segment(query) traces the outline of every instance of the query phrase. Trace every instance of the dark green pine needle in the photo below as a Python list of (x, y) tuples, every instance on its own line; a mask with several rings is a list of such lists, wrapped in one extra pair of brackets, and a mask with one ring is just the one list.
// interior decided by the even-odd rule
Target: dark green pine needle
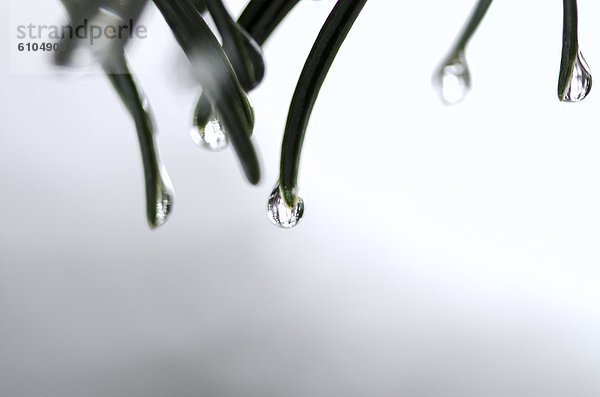
[[(70, 18), (70, 26), (74, 28), (79, 26), (83, 26), (86, 21), (90, 24), (94, 23), (94, 19), (103, 12), (108, 12), (121, 20), (118, 23), (128, 24), (130, 19), (136, 25), (144, 9), (148, 3), (148, 0), (62, 0), (63, 4), (67, 10)], [(55, 57), (55, 64), (63, 66), (70, 66), (73, 60), (72, 57), (76, 49), (84, 45), (90, 45), (87, 38), (72, 37), (66, 34), (61, 40), (61, 51), (56, 52)], [(123, 37), (116, 39), (111, 39), (110, 46), (103, 48), (103, 53), (94, 53), (96, 57), (110, 56), (113, 52), (118, 52), (122, 50), (128, 42), (130, 35), (123, 35)]]
[(248, 180), (253, 184), (257, 184), (260, 179), (260, 172), (257, 155), (250, 139), (253, 127), (252, 109), (247, 98), (223, 49), (198, 11), (190, 0), (153, 0), (171, 28), (180, 45), (193, 65), (197, 77), (204, 92), (219, 114), (225, 130), (239, 158)]
[(248, 91), (256, 87), (264, 77), (265, 71), (265, 66), (261, 49), (251, 36), (236, 22), (233, 19), (227, 10), (222, 0), (206, 0), (208, 9), (222, 38), (223, 47), (229, 59), (244, 90)]
[[(61, 0), (69, 16), (69, 25), (74, 28), (83, 24), (84, 20), (89, 18), (98, 13), (99, 8), (101, 5), (101, 0)], [(54, 55), (54, 61), (56, 65), (67, 66), (71, 63), (71, 58), (74, 51), (79, 44), (78, 40), (71, 40), (73, 39), (62, 37), (60, 45), (61, 51), (57, 51)]]
[(261, 47), (283, 20), (298, 3), (300, 0), (251, 0), (246, 7), (237, 21), (254, 39)]
[(466, 47), (481, 23), (485, 16), (493, 0), (478, 0), (478, 1), (460, 35), (454, 45), (451, 54), (455, 55), (466, 49)]
[(207, 11), (207, 1), (205, 0), (192, 0), (192, 2), (195, 8), (201, 13), (203, 13)]
[(67, 11), (70, 17), (71, 16), (85, 14), (89, 15), (96, 11), (99, 7), (102, 1), (103, 0), (62, 0), (62, 2)]
[(563, 26), (563, 42), (561, 62), (558, 84), (558, 96), (561, 101), (565, 99), (569, 85), (574, 66), (577, 60), (579, 50), (578, 39), (578, 12), (576, 0), (563, 0), (564, 15)]
[(292, 101), (283, 140), (280, 176), (280, 185), (286, 204), (290, 207), (294, 207), (298, 201), (297, 190), (297, 183), (301, 153), (308, 122), (318, 95), (327, 74), (341, 46), (367, 0), (339, 0), (322, 28), (303, 69)]
[[(433, 83), (440, 91), (442, 101), (448, 105), (457, 103), (463, 100), (471, 87), (471, 78), (465, 54), (466, 48), (485, 16), (493, 0), (478, 0), (466, 23), (446, 57), (433, 75)], [(452, 75), (459, 80), (462, 86), (462, 92), (454, 92), (448, 97), (444, 83), (445, 78), (448, 74)]]
[[(151, 114), (144, 95), (135, 82), (129, 70), (125, 57), (123, 48), (126, 43), (126, 39), (112, 41), (109, 46), (104, 48), (104, 52), (95, 54), (116, 91), (119, 95), (135, 123), (142, 156), (145, 179), (146, 209), (147, 221), (152, 228), (158, 227), (166, 222), (172, 208), (174, 195), (169, 177), (159, 157)], [(148, 0), (132, 0), (125, 2), (117, 0), (62, 0), (70, 17), (72, 26), (81, 26), (86, 19), (93, 19), (104, 9), (109, 10), (124, 21), (131, 19), (136, 23)], [(68, 65), (74, 49), (83, 44), (78, 38), (63, 38), (65, 50), (57, 53), (56, 62), (62, 65)]]
[[(299, 1), (300, 0), (251, 0), (242, 13), (237, 23), (255, 40), (258, 45), (262, 46), (268, 38)], [(207, 97), (201, 94), (194, 111), (193, 122), (193, 126), (205, 126), (213, 116), (214, 109)], [(251, 91), (252, 87), (244, 87), (247, 91)], [(260, 79), (255, 82), (260, 84)]]
[(145, 178), (146, 204), (147, 218), (149, 225), (153, 228), (160, 226), (165, 222), (171, 210), (173, 203), (173, 193), (170, 180), (160, 159), (155, 139), (154, 126), (145, 96), (139, 89), (130, 72), (123, 53), (115, 53), (111, 58), (107, 59), (103, 65), (106, 74), (134, 120), (136, 127), (142, 156)]

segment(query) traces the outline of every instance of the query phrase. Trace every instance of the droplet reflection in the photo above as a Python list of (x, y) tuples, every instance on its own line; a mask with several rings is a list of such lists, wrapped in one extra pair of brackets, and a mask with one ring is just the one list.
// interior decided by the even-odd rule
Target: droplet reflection
[(193, 142), (198, 146), (203, 147), (216, 152), (224, 150), (228, 145), (228, 140), (223, 129), (223, 127), (220, 121), (217, 117), (212, 117), (204, 126), (198, 125), (193, 126), (190, 134)]
[(470, 72), (463, 52), (458, 55), (450, 58), (439, 70), (436, 74), (434, 83), (438, 91), (440, 98), (445, 105), (454, 105), (464, 100), (470, 90), (471, 86)]
[(304, 213), (304, 201), (299, 197), (297, 203), (292, 209), (286, 204), (281, 192), (280, 186), (278, 184), (269, 198), (267, 209), (267, 215), (272, 224), (280, 228), (289, 229), (295, 227), (301, 219)]
[(150, 226), (154, 228), (158, 227), (166, 223), (171, 213), (173, 205), (174, 191), (170, 178), (162, 164), (160, 166), (159, 178), (156, 183), (155, 190), (155, 198), (154, 209), (149, 220)]
[(579, 102), (586, 98), (590, 92), (592, 87), (592, 76), (588, 64), (580, 51), (574, 65), (571, 77), (563, 99), (566, 102)]

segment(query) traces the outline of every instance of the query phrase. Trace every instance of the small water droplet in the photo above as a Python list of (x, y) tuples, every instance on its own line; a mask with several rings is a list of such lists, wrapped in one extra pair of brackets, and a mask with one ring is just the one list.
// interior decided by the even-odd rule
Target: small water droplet
[(198, 146), (203, 147), (216, 152), (224, 150), (228, 145), (228, 139), (224, 132), (221, 122), (217, 117), (213, 117), (204, 126), (198, 125), (193, 126), (190, 134), (193, 142)]
[(440, 69), (436, 75), (436, 79), (435, 84), (442, 102), (447, 105), (454, 105), (464, 100), (470, 90), (471, 84), (470, 72), (463, 52), (460, 54), (449, 59)]
[(154, 219), (150, 219), (151, 227), (158, 227), (166, 223), (171, 213), (173, 205), (174, 191), (170, 178), (163, 167), (161, 165), (160, 176), (156, 188), (156, 198)]
[(304, 213), (304, 201), (299, 197), (297, 203), (292, 209), (288, 206), (283, 198), (280, 187), (278, 184), (269, 198), (267, 209), (267, 215), (272, 224), (281, 228), (289, 229), (295, 227), (301, 219)]
[(592, 87), (592, 77), (590, 69), (581, 52), (579, 52), (572, 73), (563, 101), (568, 102), (579, 102), (586, 98), (590, 92)]

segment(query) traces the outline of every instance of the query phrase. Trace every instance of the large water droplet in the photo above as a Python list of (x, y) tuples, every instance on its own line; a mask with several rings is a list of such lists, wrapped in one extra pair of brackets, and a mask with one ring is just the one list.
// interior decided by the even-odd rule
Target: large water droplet
[(283, 198), (280, 187), (278, 184), (269, 198), (267, 209), (267, 214), (270, 221), (276, 226), (287, 229), (295, 227), (298, 224), (302, 217), (304, 212), (304, 201), (299, 197), (297, 204), (292, 208), (288, 206)]
[(590, 92), (592, 87), (592, 76), (588, 65), (581, 52), (579, 52), (572, 73), (563, 101), (568, 102), (579, 102), (586, 98)]
[(158, 227), (166, 223), (171, 213), (173, 205), (174, 191), (170, 178), (163, 166), (161, 165), (159, 176), (159, 181), (158, 179), (155, 191), (156, 197), (154, 216), (153, 214), (154, 219), (148, 219), (152, 227)]
[(228, 140), (223, 129), (221, 122), (217, 117), (213, 117), (204, 125), (197, 125), (193, 126), (190, 134), (193, 142), (198, 146), (203, 147), (216, 152), (224, 150), (228, 145)]
[(447, 105), (453, 105), (463, 101), (469, 92), (471, 87), (471, 83), (470, 72), (463, 52), (449, 59), (439, 70), (436, 75), (435, 82), (436, 88), (443, 103)]

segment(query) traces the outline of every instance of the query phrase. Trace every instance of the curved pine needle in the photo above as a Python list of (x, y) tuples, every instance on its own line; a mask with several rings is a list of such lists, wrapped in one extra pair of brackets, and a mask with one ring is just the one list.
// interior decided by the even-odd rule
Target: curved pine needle
[(456, 55), (465, 50), (468, 44), (484, 18), (493, 0), (479, 0), (472, 12), (467, 22), (450, 52), (451, 55)]
[(299, 2), (299, 0), (251, 0), (242, 13), (238, 22), (255, 40), (258, 44), (262, 46), (287, 15)]
[(77, 14), (86, 12), (90, 13), (97, 9), (100, 4), (102, 0), (60, 0), (70, 16)]
[[(251, 0), (238, 20), (238, 24), (253, 37), (255, 41), (258, 45), (262, 45), (299, 1), (300, 0)], [(213, 107), (208, 99), (205, 95), (201, 95), (195, 107), (192, 123), (196, 128), (203, 128), (214, 116), (214, 111)], [(244, 87), (248, 92), (252, 89)]]
[(280, 184), (284, 199), (288, 206), (294, 207), (298, 201), (297, 190), (297, 183), (301, 153), (308, 122), (320, 90), (328, 72), (338, 52), (346, 37), (363, 8), (368, 0), (341, 0), (337, 2), (320, 32), (309, 55), (301, 75), (291, 104), (284, 136), (282, 148), (280, 179)]
[(141, 151), (145, 178), (146, 204), (147, 219), (150, 226), (155, 228), (165, 223), (171, 211), (174, 193), (170, 179), (160, 159), (155, 137), (154, 126), (146, 97), (138, 88), (136, 83), (130, 73), (123, 52), (116, 54), (103, 64), (105, 72), (135, 122)]
[[(101, 4), (101, 0), (62, 0), (62, 3), (68, 13), (69, 19), (68, 25), (74, 29), (77, 25), (82, 25), (85, 19), (88, 19), (97, 13)], [(66, 66), (70, 63), (72, 54), (79, 44), (79, 41), (68, 38), (62, 38), (60, 45), (61, 50), (56, 52), (54, 55), (54, 64), (61, 66)]]
[(564, 13), (563, 30), (563, 43), (561, 61), (558, 84), (558, 96), (560, 101), (571, 102), (578, 102), (586, 98), (592, 87), (592, 77), (587, 64), (579, 48), (578, 37), (578, 12), (576, 0), (563, 0)]
[(196, 9), (201, 13), (203, 13), (207, 11), (207, 7), (206, 0), (193, 0), (193, 4)]
[(193, 65), (198, 79), (209, 101), (220, 115), (229, 138), (239, 158), (248, 180), (253, 184), (257, 184), (260, 179), (260, 171), (257, 155), (250, 139), (253, 126), (252, 110), (247, 98), (223, 49), (198, 11), (189, 0), (153, 0), (171, 28), (177, 40)]
[(248, 33), (238, 24), (233, 19), (227, 10), (222, 0), (206, 0), (207, 7), (221, 35), (224, 49), (230, 61), (243, 88), (247, 91), (256, 87), (264, 77), (265, 71), (265, 66), (264, 61), (260, 47)]
[[(469, 69), (465, 55), (466, 48), (486, 14), (493, 0), (478, 0), (467, 22), (444, 60), (433, 75), (433, 83), (439, 91), (442, 100), (446, 105), (456, 104), (464, 99), (471, 87), (471, 78)], [(451, 81), (450, 86), (446, 85), (447, 81)]]
[[(62, 0), (63, 4), (67, 10), (70, 18), (69, 25), (74, 29), (77, 27), (82, 26), (87, 22), (91, 25), (95, 23), (95, 18), (115, 18), (115, 24), (129, 25), (130, 19), (136, 25), (144, 9), (148, 3), (148, 0)], [(127, 34), (119, 38), (110, 39), (110, 46), (101, 46), (102, 52), (98, 52), (97, 46), (90, 45), (86, 36), (85, 38), (72, 37), (68, 35), (61, 38), (60, 51), (55, 52), (55, 64), (62, 66), (68, 66), (71, 64), (73, 55), (76, 49), (83, 45), (88, 45), (99, 62), (102, 62), (104, 57), (109, 58), (114, 53), (122, 51), (131, 36)]]
[(578, 13), (576, 0), (563, 0), (564, 15), (563, 16), (563, 41), (561, 63), (558, 84), (558, 96), (561, 101), (565, 98), (574, 65), (576, 63), (579, 49), (578, 40)]

